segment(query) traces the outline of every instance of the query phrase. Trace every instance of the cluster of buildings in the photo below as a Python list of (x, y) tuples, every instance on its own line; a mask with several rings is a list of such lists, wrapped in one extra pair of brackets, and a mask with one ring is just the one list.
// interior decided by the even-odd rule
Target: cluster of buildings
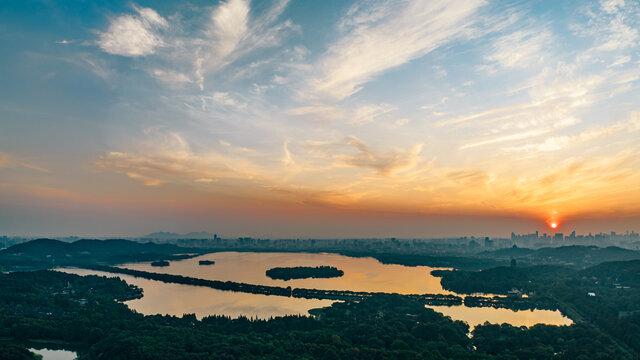
[(541, 236), (537, 230), (535, 233), (527, 234), (519, 234), (511, 233), (511, 242), (519, 247), (534, 248), (573, 245), (615, 246), (631, 249), (640, 249), (640, 235), (634, 231), (619, 234), (613, 231), (609, 233), (603, 233), (583, 235), (576, 235), (575, 231), (566, 236), (562, 233), (548, 234), (544, 232)]
[[(229, 238), (222, 238), (215, 234), (204, 236), (198, 232), (198, 237), (190, 237), (188, 233), (181, 237), (167, 237), (163, 232), (155, 236), (150, 235), (132, 240), (177, 244), (181, 246), (220, 249), (267, 249), (297, 251), (312, 250), (369, 252), (418, 254), (423, 253), (435, 254), (472, 253), (488, 250), (505, 248), (514, 246), (535, 249), (545, 247), (554, 247), (572, 245), (592, 245), (600, 247), (617, 246), (629, 249), (640, 250), (640, 235), (634, 231), (619, 234), (615, 232), (583, 235), (577, 235), (575, 231), (567, 235), (559, 232), (551, 234), (537, 232), (528, 234), (516, 234), (512, 232), (510, 238), (470, 237), (416, 239), (379, 238), (357, 239), (258, 239), (249, 237)], [(0, 236), (0, 249), (23, 242), (31, 240), (30, 238)], [(69, 242), (79, 239), (76, 237), (57, 238)]]

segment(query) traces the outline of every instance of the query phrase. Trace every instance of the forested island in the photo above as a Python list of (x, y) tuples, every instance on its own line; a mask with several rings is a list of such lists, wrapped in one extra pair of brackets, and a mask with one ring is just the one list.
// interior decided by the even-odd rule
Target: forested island
[(199, 265), (214, 265), (215, 263), (215, 261), (211, 260), (199, 260)]
[(295, 279), (318, 278), (332, 278), (344, 276), (344, 271), (331, 266), (325, 266), (309, 267), (299, 266), (297, 267), (278, 267), (272, 268), (266, 271), (267, 276), (273, 279), (288, 280)]
[(157, 260), (159, 261), (154, 261), (149, 265), (156, 267), (165, 267), (170, 266), (170, 265), (169, 261), (163, 260)]

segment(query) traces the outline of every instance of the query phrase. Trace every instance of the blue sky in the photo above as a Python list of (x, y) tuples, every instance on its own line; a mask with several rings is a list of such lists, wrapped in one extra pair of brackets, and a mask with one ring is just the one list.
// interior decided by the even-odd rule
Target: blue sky
[(354, 1), (260, 1), (232, 0), (218, 2), (104, 1), (4, 1), (0, 9), (0, 229), (9, 234), (137, 235), (153, 231), (211, 230), (230, 235), (275, 236), (435, 236), (473, 234), (476, 229), (492, 236), (542, 228), (552, 220), (581, 231), (640, 229), (639, 92), (640, 3), (633, 1)]

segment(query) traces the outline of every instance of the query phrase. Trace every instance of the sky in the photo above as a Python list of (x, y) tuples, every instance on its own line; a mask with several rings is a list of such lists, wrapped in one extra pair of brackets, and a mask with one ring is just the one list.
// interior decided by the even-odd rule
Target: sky
[(405, 0), (397, 1), (285, 1), (101, 1), (7, 0), (0, 5), (0, 235), (53, 236), (140, 236), (153, 231), (211, 231), (222, 236), (285, 237), (394, 237), (505, 236), (514, 232), (586, 232), (640, 230), (640, 2), (626, 0), (576, 1)]

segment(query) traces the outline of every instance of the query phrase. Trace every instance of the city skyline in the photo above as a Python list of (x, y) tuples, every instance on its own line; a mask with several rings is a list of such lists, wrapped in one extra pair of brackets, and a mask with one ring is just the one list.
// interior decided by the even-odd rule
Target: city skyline
[(1, 86), (0, 91), (0, 234), (11, 236), (133, 237), (156, 231), (186, 232), (203, 230), (225, 235), (280, 238), (457, 237), (476, 233), (506, 237), (511, 232), (619, 232), (640, 228), (640, 90), (640, 3), (620, 0), (578, 2), (408, 1), (305, 2), (228, 0), (212, 3), (194, 0), (188, 3), (136, 1), (90, 2), (9, 1), (0, 5)]

